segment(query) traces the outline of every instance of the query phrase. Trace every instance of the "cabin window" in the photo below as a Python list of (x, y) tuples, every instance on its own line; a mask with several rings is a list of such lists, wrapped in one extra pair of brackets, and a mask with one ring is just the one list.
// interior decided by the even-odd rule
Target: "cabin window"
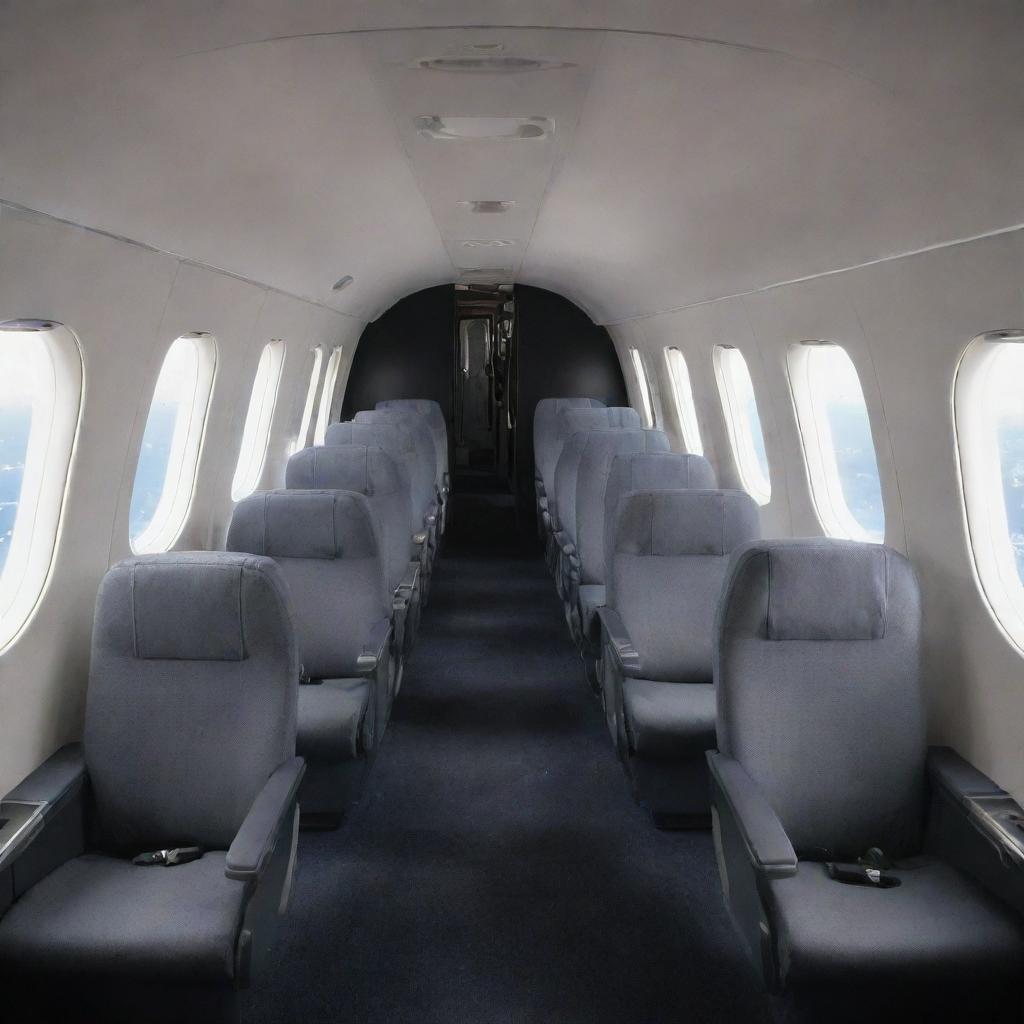
[(649, 430), (654, 427), (655, 422), (653, 402), (648, 375), (641, 354), (636, 347), (629, 349), (629, 354), (641, 401), (641, 414), (644, 427)]
[(954, 392), (955, 424), (969, 537), (979, 582), (993, 614), (1018, 647), (1024, 648), (1024, 330), (991, 332), (975, 339), (966, 349), (957, 371)]
[(704, 455), (689, 372), (684, 356), (677, 347), (666, 347), (664, 351), (666, 366), (671, 384), (675, 407), (683, 439), (687, 452), (698, 455)]
[(791, 346), (788, 358), (790, 379), (813, 500), (823, 528), (829, 536), (858, 540), (880, 542), (884, 539), (884, 511), (879, 474), (868, 412), (856, 368), (846, 351), (840, 345), (824, 342), (808, 342)]
[(316, 346), (312, 351), (313, 360), (308, 387), (301, 419), (299, 432), (294, 447), (295, 451), (301, 449), (310, 444), (310, 429), (313, 424), (313, 416), (316, 404), (317, 389), (319, 382), (323, 356), (323, 350), (321, 346)]
[(46, 583), (54, 556), (78, 422), (82, 391), (82, 361), (77, 341), (69, 329), (49, 321), (29, 320), (0, 324), (0, 647), (6, 646), (26, 624)]
[(175, 543), (185, 524), (191, 504), (216, 368), (216, 347), (212, 336), (196, 333), (178, 337), (167, 351), (154, 391), (137, 464), (129, 515), (129, 538), (133, 552), (148, 553), (167, 550)]
[(286, 348), (281, 340), (274, 340), (265, 345), (258, 364), (246, 416), (238, 459), (232, 483), (232, 500), (237, 502), (254, 491), (258, 485), (263, 472)]
[(343, 345), (334, 347), (328, 360), (318, 409), (314, 440), (315, 445), (323, 445), (329, 420), (343, 352)]
[(760, 506), (767, 504), (771, 496), (770, 472), (756, 399), (747, 363), (739, 348), (719, 344), (714, 350), (713, 361), (731, 446), (742, 485)]

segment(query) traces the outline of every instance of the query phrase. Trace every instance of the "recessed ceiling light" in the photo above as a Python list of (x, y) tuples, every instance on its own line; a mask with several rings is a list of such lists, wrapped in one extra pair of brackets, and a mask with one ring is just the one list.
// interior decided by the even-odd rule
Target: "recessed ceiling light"
[(501, 247), (510, 246), (515, 244), (514, 240), (504, 239), (468, 239), (461, 242), (462, 246), (470, 248), (497, 247)]
[(346, 275), (341, 278), (332, 286), (332, 290), (339, 291), (343, 289), (353, 282), (354, 278), (350, 275)]
[(458, 206), (470, 208), (472, 213), (499, 213), (506, 212), (516, 205), (515, 200), (477, 200), (467, 201), (457, 201)]
[[(531, 58), (483, 52), (467, 55), (460, 55), (418, 59), (410, 66), (423, 70), (463, 73), (495, 74), (519, 73), (575, 67), (572, 63), (538, 58)], [(480, 45), (475, 49), (482, 50)]]
[(513, 267), (476, 267), (474, 268), (459, 268), (460, 276), (477, 276), (500, 277), (507, 277), (513, 274)]
[(459, 140), (478, 141), (501, 140), (538, 139), (547, 137), (555, 131), (553, 119), (539, 116), (470, 116), (420, 115), (415, 120), (416, 127), (420, 134), (429, 138), (441, 140)]

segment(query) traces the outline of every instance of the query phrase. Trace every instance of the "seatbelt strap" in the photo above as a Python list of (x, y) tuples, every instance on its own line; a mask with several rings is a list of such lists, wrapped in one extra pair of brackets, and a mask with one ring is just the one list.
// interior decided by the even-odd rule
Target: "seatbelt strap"
[(198, 846), (183, 847), (159, 850), (140, 854), (133, 858), (132, 863), (139, 866), (161, 865), (166, 866), (175, 866), (200, 859), (203, 855), (203, 848)]

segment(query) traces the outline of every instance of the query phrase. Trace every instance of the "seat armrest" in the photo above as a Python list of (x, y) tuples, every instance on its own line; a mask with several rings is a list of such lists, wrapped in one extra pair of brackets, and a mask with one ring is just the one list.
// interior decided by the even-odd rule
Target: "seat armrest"
[(383, 663), (387, 649), (392, 637), (392, 625), (390, 619), (381, 619), (373, 626), (360, 654), (357, 659), (356, 668), (357, 674), (361, 676), (373, 675), (376, 671), (379, 664)]
[[(1004, 864), (1024, 868), (1024, 809), (1001, 787), (949, 747), (930, 747), (926, 762), (928, 779), (934, 797), (944, 797), (947, 806), (952, 805), (953, 813), (959, 816), (987, 841)], [(950, 842), (949, 820), (943, 829), (942, 815), (934, 803), (930, 824), (931, 839), (947, 847), (946, 855), (957, 861), (974, 860), (974, 855), (963, 843)], [(960, 830), (960, 835), (963, 840), (971, 833)]]
[(398, 584), (397, 591), (405, 593), (408, 599), (419, 583), (420, 565), (418, 561), (411, 561), (407, 564), (405, 574)]
[(751, 865), (759, 872), (770, 878), (778, 878), (793, 875), (797, 869), (797, 856), (783, 826), (774, 811), (740, 763), (716, 751), (710, 751), (707, 756), (714, 794), (724, 800), (738, 829)]
[[(82, 745), (76, 742), (60, 748), (0, 800), (0, 871), (13, 867), (18, 875), (37, 876), (80, 853), (84, 844), (84, 808), (82, 800), (87, 780)], [(15, 890), (20, 891), (25, 887), (16, 883)]]
[(603, 606), (597, 609), (606, 640), (605, 648), (611, 651), (619, 671), (624, 677), (638, 678), (642, 677), (642, 667), (640, 655), (631, 640), (625, 626), (617, 612), (608, 606)]
[(269, 861), (283, 820), (294, 813), (299, 787), (305, 771), (305, 761), (299, 757), (294, 757), (280, 765), (271, 775), (251, 806), (227, 853), (225, 873), (228, 878), (243, 881), (256, 881)]
[(60, 748), (3, 797), (4, 801), (44, 803), (51, 810), (73, 796), (84, 784), (86, 776), (83, 750), (81, 743), (73, 743)]

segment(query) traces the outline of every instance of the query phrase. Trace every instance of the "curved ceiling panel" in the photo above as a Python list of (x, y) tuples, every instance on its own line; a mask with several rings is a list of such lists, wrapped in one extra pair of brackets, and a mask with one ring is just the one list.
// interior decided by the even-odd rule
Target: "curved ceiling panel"
[[(445, 28), (480, 20), (479, 6), (458, 0), (423, 4), (226, 0), (213, 13), (201, 2), (51, 5), (15, 0), (0, 10), (0, 198), (187, 256), (367, 319), (403, 294), (468, 273), (475, 279), (516, 279), (561, 290), (604, 321), (632, 317), (1006, 228), (1024, 219), (1024, 66), (1016, 57), (1024, 25), (1018, 3), (934, 4), (923, 21), (908, 8), (883, 12), (854, 1), (819, 6), (749, 0), (608, 5), (520, 0), (488, 6), (495, 27)], [(519, 118), (521, 139), (455, 140), (421, 130), (448, 116), (457, 132), (481, 133)], [(342, 293), (330, 288), (344, 274), (355, 279)]]

